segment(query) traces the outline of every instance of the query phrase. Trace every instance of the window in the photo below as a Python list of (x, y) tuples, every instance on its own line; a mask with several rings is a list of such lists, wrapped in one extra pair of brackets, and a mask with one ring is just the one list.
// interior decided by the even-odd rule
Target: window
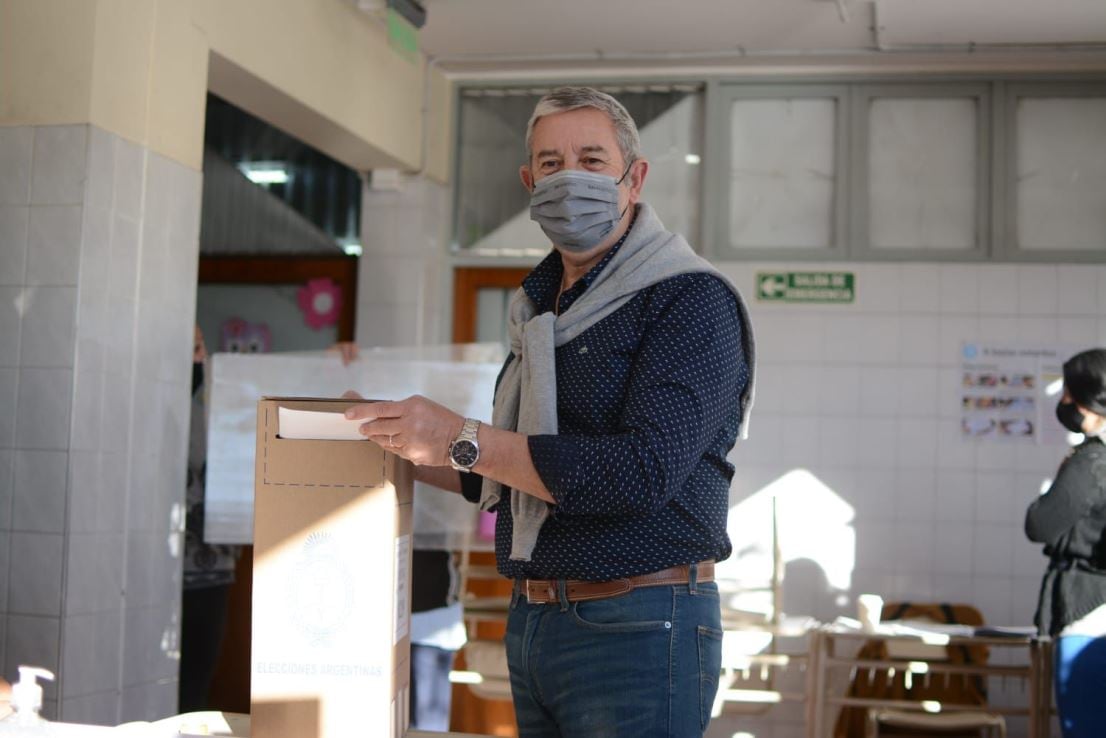
[[(777, 83), (712, 81), (708, 83), (603, 87), (622, 101), (637, 120), (651, 168), (644, 195), (670, 230), (684, 234), (695, 248), (718, 260), (1010, 260), (1097, 261), (1106, 253), (1106, 80), (901, 80)], [(548, 252), (548, 242), (528, 213), (528, 197), (517, 179), (524, 157), (525, 126), (533, 106), (545, 89), (462, 88), (461, 92), (454, 242), (460, 254), (534, 257)]]
[(989, 99), (984, 85), (910, 85), (888, 86), (865, 85), (855, 90), (853, 191), (852, 196), (852, 253), (857, 256), (876, 258), (890, 256), (926, 258), (926, 252), (935, 252), (942, 258), (977, 258), (985, 252), (989, 205), (987, 142)]
[(1007, 222), (1013, 254), (1055, 259), (1059, 253), (1106, 254), (1106, 86), (1046, 85), (1012, 85), (1007, 98), (1007, 110), (1013, 134), (1008, 138), (1010, 211)]
[(716, 108), (722, 115), (709, 120), (721, 134), (709, 139), (719, 154), (708, 156), (714, 173), (710, 181), (717, 183), (714, 202), (720, 212), (713, 231), (716, 257), (772, 258), (783, 252), (790, 256), (821, 256), (842, 251), (845, 234), (840, 168), (845, 146), (845, 88), (838, 86), (746, 86), (721, 87)]
[(855, 82), (840, 85), (715, 83), (708, 91), (705, 221), (708, 251), (715, 259), (917, 259), (964, 260), (1001, 259), (1089, 261), (1102, 258), (1106, 248), (1106, 85), (1101, 82), (1010, 83), (999, 81), (934, 82), (906, 80), (897, 83)]
[[(460, 89), (453, 245), (464, 254), (535, 257), (549, 251), (549, 241), (529, 216), (529, 197), (519, 180), (519, 167), (526, 162), (525, 133), (530, 114), (546, 88), (469, 87)], [(700, 165), (702, 150), (702, 84), (674, 84), (639, 86), (598, 86), (622, 101), (638, 125), (643, 153), (651, 165), (644, 196), (669, 228), (685, 235), (694, 245), (698, 239), (699, 219)]]

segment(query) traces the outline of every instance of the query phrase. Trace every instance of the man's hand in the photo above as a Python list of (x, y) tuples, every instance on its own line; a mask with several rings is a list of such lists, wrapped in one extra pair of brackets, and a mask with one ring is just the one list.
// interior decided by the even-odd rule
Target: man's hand
[(385, 449), (413, 462), (418, 465), (435, 466), (449, 466), (448, 449), (450, 444), (460, 433), (465, 419), (445, 407), (417, 394), (398, 402), (376, 402), (352, 407), (346, 411), (346, 418), (364, 421), (359, 431)]

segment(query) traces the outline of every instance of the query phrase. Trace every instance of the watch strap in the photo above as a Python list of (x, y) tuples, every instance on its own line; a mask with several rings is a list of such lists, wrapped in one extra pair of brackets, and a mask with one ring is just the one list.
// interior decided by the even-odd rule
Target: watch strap
[(464, 423), (461, 431), (456, 440), (465, 440), (475, 442), (477, 441), (477, 432), (481, 421), (471, 418), (467, 418)]

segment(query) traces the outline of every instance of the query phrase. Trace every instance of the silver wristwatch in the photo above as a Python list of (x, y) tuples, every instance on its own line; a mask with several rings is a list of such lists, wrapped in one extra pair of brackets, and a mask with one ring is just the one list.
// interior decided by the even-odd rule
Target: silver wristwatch
[(465, 420), (462, 430), (456, 439), (451, 442), (448, 451), (450, 462), (453, 469), (463, 472), (469, 472), (479, 459), (480, 451), (476, 435), (481, 421), (469, 418)]

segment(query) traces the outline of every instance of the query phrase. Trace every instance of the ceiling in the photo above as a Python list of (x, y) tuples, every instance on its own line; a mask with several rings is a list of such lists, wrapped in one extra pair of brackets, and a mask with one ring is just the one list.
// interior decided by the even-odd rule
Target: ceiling
[(899, 52), (956, 53), (1019, 49), (1022, 54), (1067, 52), (1102, 55), (1106, 50), (1106, 2), (1099, 0), (839, 0), (423, 0), (428, 20), (420, 35), (420, 47), (446, 70), (509, 69), (553, 63), (564, 65), (691, 63), (747, 59), (857, 56)]

